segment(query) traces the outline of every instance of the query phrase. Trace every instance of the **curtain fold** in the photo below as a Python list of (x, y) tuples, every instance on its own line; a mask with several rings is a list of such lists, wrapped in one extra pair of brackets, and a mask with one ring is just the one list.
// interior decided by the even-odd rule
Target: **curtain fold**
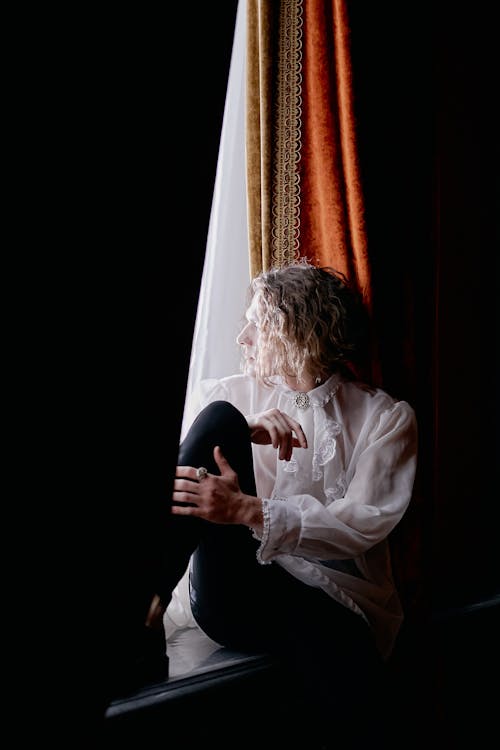
[(248, 231), (249, 253), (249, 269), (251, 277), (271, 265), (271, 180), (272, 148), (272, 86), (274, 17), (272, 3), (259, 0), (247, 0), (247, 47), (246, 62), (247, 68), (246, 91), (246, 143)]
[(364, 203), (359, 172), (353, 99), (349, 39), (349, 25), (345, 0), (281, 0), (277, 3), (270, 0), (251, 0), (248, 5), (247, 94), (247, 178), (249, 198), (249, 238), (251, 275), (273, 266), (280, 266), (300, 257), (307, 257), (315, 265), (332, 265), (353, 281), (363, 295), (367, 307), (371, 308), (371, 285), (364, 216)]
[(201, 379), (219, 377), (240, 372), (240, 353), (236, 340), (244, 313), (245, 294), (250, 280), (248, 264), (245, 158), (245, 78), (246, 0), (239, 0), (235, 28), (214, 188), (201, 285), (194, 331), (181, 434), (182, 438), (194, 418), (192, 397)]

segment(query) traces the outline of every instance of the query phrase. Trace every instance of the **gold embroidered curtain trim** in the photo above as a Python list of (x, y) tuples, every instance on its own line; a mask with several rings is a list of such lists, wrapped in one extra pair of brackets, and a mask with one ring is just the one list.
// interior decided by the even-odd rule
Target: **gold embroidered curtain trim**
[(247, 0), (247, 172), (250, 272), (252, 277), (261, 270), (283, 265), (297, 257), (305, 257), (317, 265), (329, 265), (342, 272), (357, 285), (364, 297), (367, 307), (371, 308), (371, 277), (364, 217), (364, 201), (358, 160), (350, 47), (350, 30), (346, 0)]
[(302, 0), (285, 0), (281, 5), (279, 28), (279, 53), (277, 63), (277, 91), (275, 113), (275, 131), (272, 178), (272, 265), (279, 267), (299, 257), (300, 213), (300, 176), (299, 167), (301, 143), (302, 85)]

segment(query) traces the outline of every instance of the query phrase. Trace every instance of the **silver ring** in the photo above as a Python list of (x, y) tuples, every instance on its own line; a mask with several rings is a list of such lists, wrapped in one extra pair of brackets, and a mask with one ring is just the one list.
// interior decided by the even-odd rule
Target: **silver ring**
[(208, 474), (208, 470), (204, 467), (198, 467), (196, 471), (196, 475), (198, 480), (200, 481), (204, 478), (206, 478)]

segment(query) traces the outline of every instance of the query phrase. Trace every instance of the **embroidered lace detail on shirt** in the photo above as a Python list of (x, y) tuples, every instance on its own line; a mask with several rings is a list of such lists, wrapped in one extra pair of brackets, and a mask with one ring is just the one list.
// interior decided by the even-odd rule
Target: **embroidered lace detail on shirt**
[(289, 462), (283, 462), (283, 471), (289, 473), (296, 473), (297, 471), (298, 465), (296, 460), (292, 457)]
[(263, 522), (263, 531), (261, 539), (261, 543), (256, 553), (256, 557), (258, 562), (263, 565), (270, 564), (271, 561), (267, 561), (262, 559), (262, 551), (267, 543), (269, 538), (270, 528), (270, 513), (269, 502), (266, 498), (262, 500)]
[(334, 458), (336, 451), (336, 437), (341, 431), (340, 425), (336, 422), (331, 422), (325, 429), (320, 437), (318, 446), (313, 456), (312, 469), (312, 476), (314, 481), (319, 481), (323, 475), (322, 467)]
[(330, 502), (345, 496), (345, 494), (347, 487), (347, 483), (345, 473), (345, 471), (341, 471), (333, 487), (325, 488), (325, 494), (327, 498)]
[(310, 399), (313, 407), (318, 406), (323, 407), (331, 400), (336, 393), (341, 383), (339, 376), (334, 374), (322, 385), (310, 392)]

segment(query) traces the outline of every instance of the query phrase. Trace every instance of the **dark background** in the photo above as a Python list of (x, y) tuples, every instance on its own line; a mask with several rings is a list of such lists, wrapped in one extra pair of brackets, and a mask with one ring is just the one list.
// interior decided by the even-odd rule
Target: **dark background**
[(361, 166), (365, 193), (369, 253), (372, 261), (376, 319), (384, 385), (389, 392), (411, 401), (419, 420), (420, 450), (416, 490), (415, 516), (408, 515), (421, 539), (419, 582), (432, 608), (472, 601), (493, 590), (500, 591), (500, 574), (496, 538), (498, 528), (492, 468), (498, 456), (498, 213), (498, 171), (497, 118), (493, 94), (498, 66), (491, 33), (491, 13), (487, 4), (434, 3), (380, 4), (349, 3)]
[[(51, 723), (51, 732), (68, 720), (80, 736), (102, 716), (142, 616), (161, 539), (175, 463), (195, 315), (204, 256), (237, 2), (178, 7), (149, 15), (120, 12), (25, 20), (19, 28), (18, 85), (13, 109), (18, 123), (16, 176), (27, 192), (21, 215), (31, 231), (19, 259), (28, 316), (18, 315), (30, 366), (24, 372), (34, 395), (22, 424), (29, 428), (30, 470), (36, 490), (23, 504), (21, 555), (27, 548), (30, 615), (36, 614), (36, 639), (31, 618), (22, 651), (28, 656), (28, 686), (36, 675), (37, 690), (25, 690), (24, 710), (43, 706), (39, 721)], [(494, 24), (489, 3), (477, 3), (469, 12), (453, 3), (351, 3), (353, 66), (358, 88), (359, 144), (385, 381), (388, 390), (409, 400), (417, 410), (421, 433), (419, 526), (424, 550), (421, 585), (434, 608), (476, 599), (498, 589), (496, 460), (498, 456), (497, 216), (496, 193), (497, 155), (493, 51), (488, 34)], [(42, 656), (43, 667), (32, 666)]]

